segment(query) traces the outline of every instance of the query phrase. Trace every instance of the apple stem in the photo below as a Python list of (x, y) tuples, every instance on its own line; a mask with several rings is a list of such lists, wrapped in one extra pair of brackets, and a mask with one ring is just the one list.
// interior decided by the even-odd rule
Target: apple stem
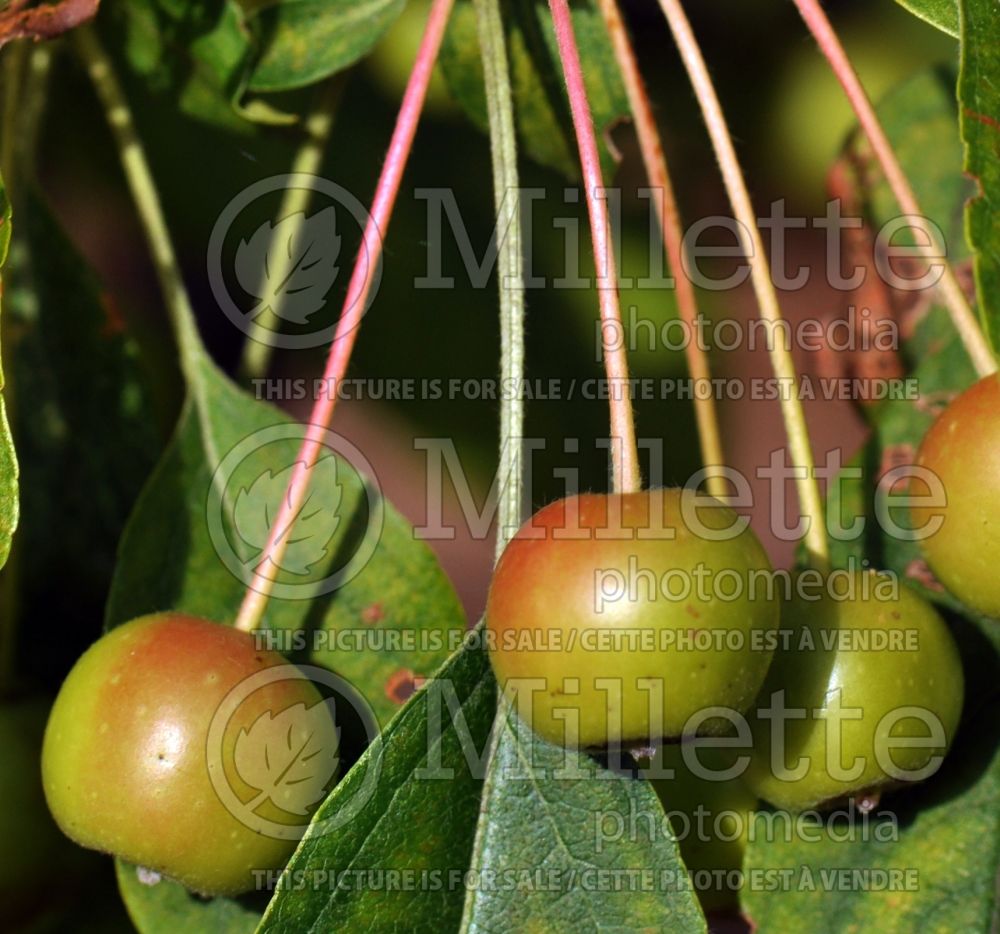
[[(890, 189), (904, 214), (913, 219), (924, 217), (912, 187), (883, 128), (870, 99), (822, 7), (819, 0), (794, 0), (799, 12), (838, 79), (884, 173)], [(942, 272), (938, 287), (944, 303), (978, 374), (985, 377), (997, 371), (997, 363), (975, 314), (950, 263), (943, 261), (946, 251), (933, 230), (927, 228), (927, 243), (918, 245), (930, 268), (940, 261)]]
[(796, 481), (801, 510), (808, 522), (805, 543), (812, 566), (825, 569), (829, 562), (823, 505), (814, 469), (814, 462), (803, 408), (797, 392), (798, 380), (792, 355), (778, 333), (782, 315), (752, 203), (725, 118), (701, 51), (679, 0), (660, 0), (660, 4), (673, 34), (698, 100), (740, 231), (744, 254), (750, 258), (752, 282), (762, 318), (769, 332), (772, 368), (782, 387), (781, 406), (789, 447), (796, 471)]
[(569, 6), (567, 0), (549, 0), (562, 68), (566, 84), (586, 195), (593, 247), (599, 304), (604, 336), (603, 356), (609, 386), (612, 471), (612, 483), (614, 492), (636, 492), (642, 486), (630, 392), (627, 357), (623, 341), (613, 341), (613, 335), (622, 332), (615, 257), (610, 242), (610, 222), (596, 138)]
[[(320, 171), (344, 84), (342, 77), (338, 76), (324, 82), (317, 91), (315, 101), (303, 124), (305, 137), (294, 157), (290, 173), (294, 176), (316, 176)], [(269, 304), (260, 315), (253, 318), (243, 350), (240, 371), (247, 380), (264, 377), (268, 371), (274, 348), (269, 338), (272, 333), (280, 329), (281, 321), (280, 311)], [(290, 185), (286, 189), (275, 220), (291, 218), (296, 230), (288, 236), (293, 241), (299, 229), (303, 226), (314, 195), (314, 188)], [(285, 249), (268, 252), (275, 257), (275, 264), (269, 271), (270, 281), (284, 282), (292, 270), (293, 254)]]
[(870, 791), (862, 793), (854, 797), (854, 801), (860, 813), (864, 814), (868, 814), (874, 811), (878, 806), (881, 800), (881, 792), (878, 788)]
[[(475, 0), (489, 119), (495, 207), (497, 212), (497, 229), (508, 231), (500, 246), (497, 270), (500, 308), (501, 376), (506, 383), (517, 384), (523, 380), (525, 364), (524, 334), (525, 296), (521, 253), (523, 246), (516, 132), (505, 34), (498, 0)], [(498, 521), (496, 548), (497, 560), (522, 520), (523, 479), (522, 439), (523, 435), (524, 403), (520, 393), (506, 393), (500, 409), (500, 445), (498, 471)]]
[[(693, 284), (685, 273), (683, 259), (683, 230), (676, 197), (651, 101), (626, 27), (617, 0), (599, 0), (599, 4), (625, 86), (635, 122), (637, 136), (647, 176), (652, 189), (662, 196), (662, 203), (657, 205), (667, 260), (675, 278), (678, 309), (682, 320), (694, 334), (698, 317), (698, 304)], [(724, 455), (715, 402), (713, 396), (695, 393), (694, 404), (703, 465), (711, 472), (707, 479), (707, 492), (717, 497), (725, 497), (728, 491), (724, 476), (715, 469), (724, 465)], [(686, 352), (689, 372), (695, 383), (708, 383), (711, 375), (707, 352), (698, 341), (692, 340), (687, 343)]]
[(273, 575), (279, 567), (290, 537), (291, 529), (304, 501), (314, 465), (324, 450), (324, 437), (333, 415), (339, 386), (345, 374), (382, 254), (382, 236), (388, 226), (412, 145), (431, 77), (454, 0), (434, 0), (401, 106), (372, 202), (370, 213), (322, 378), (331, 391), (320, 394), (312, 410), (304, 439), (278, 512), (272, 525), (268, 540), (245, 594), (234, 625), (239, 629), (250, 632), (259, 627), (276, 579)]

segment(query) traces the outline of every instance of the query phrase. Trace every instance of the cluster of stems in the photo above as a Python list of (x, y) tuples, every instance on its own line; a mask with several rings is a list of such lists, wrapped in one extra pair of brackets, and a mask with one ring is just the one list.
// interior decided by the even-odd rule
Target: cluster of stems
[[(431, 76), (454, 0), (434, 0), (371, 205), (370, 215), (323, 376), (334, 386), (345, 375), (382, 253), (382, 241), (390, 221)], [(751, 266), (751, 279), (763, 322), (774, 331), (781, 325), (780, 305), (742, 169), (703, 55), (679, 0), (658, 0), (695, 92)], [(597, 279), (599, 311), (606, 335), (622, 332), (617, 272), (598, 143), (568, 0), (549, 0), (585, 191)], [(108, 59), (89, 28), (80, 29), (78, 46), (104, 103), (151, 247), (182, 350), (198, 343), (182, 339), (194, 320), (149, 172), (127, 106)], [(689, 323), (697, 319), (697, 299), (683, 263), (680, 215), (652, 107), (617, 0), (597, 0), (630, 102), (647, 177), (660, 196), (659, 211), (666, 255), (675, 276), (679, 313)], [(289, 485), (237, 617), (236, 626), (248, 631), (260, 626), (274, 582), (334, 412), (335, 392), (316, 401)], [(490, 121), (497, 209), (519, 211), (501, 197), (517, 180), (513, 100), (502, 21), (494, 0), (477, 0)], [(802, 16), (841, 83), (903, 212), (919, 217), (919, 205), (864, 90), (818, 0), (794, 0)], [(638, 491), (642, 483), (628, 380), (628, 363), (624, 342), (607, 340), (603, 360), (609, 385), (612, 486), (616, 492)], [(798, 486), (799, 505), (808, 523), (805, 543), (812, 563), (822, 569), (829, 563), (823, 510), (802, 403), (792, 394), (782, 397), (782, 413)], [(513, 232), (500, 255), (503, 375), (517, 377), (523, 373), (523, 288), (519, 288), (521, 239), (519, 217), (504, 227)], [(517, 522), (522, 495), (519, 438), (524, 415), (517, 401), (501, 413), (501, 513), (498, 548)], [(992, 373), (998, 367), (952, 267), (947, 265), (938, 290), (979, 373)], [(726, 492), (720, 473), (725, 461), (713, 399), (700, 398), (696, 404), (702, 458), (709, 470), (708, 490), (721, 498)], [(337, 99), (338, 86), (334, 81), (321, 91), (317, 107), (307, 122), (307, 138), (295, 166), (318, 172)], [(791, 355), (781, 340), (772, 341), (772, 370), (785, 381), (798, 379)], [(692, 378), (707, 381), (710, 370), (705, 350), (693, 341), (686, 351)], [(250, 341), (244, 359), (244, 370), (259, 374), (266, 368), (267, 350)], [(929, 263), (941, 255), (940, 245), (929, 239), (924, 249)], [(295, 201), (283, 213), (305, 213), (306, 202)], [(261, 332), (275, 322), (261, 322)]]

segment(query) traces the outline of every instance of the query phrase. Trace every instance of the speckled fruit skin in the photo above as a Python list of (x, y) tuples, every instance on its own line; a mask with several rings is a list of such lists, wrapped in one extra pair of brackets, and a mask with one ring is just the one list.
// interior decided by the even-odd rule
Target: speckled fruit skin
[[(778, 606), (762, 586), (757, 599), (712, 599), (717, 573), (724, 570), (744, 582), (743, 594), (751, 587), (751, 572), (770, 573), (767, 555), (749, 528), (727, 541), (709, 541), (695, 535), (682, 518), (682, 497), (694, 504), (693, 492), (669, 489), (618, 495), (585, 494), (551, 503), (533, 516), (509, 543), (497, 565), (487, 600), (486, 621), (492, 664), (499, 683), (514, 695), (519, 713), (542, 738), (571, 746), (598, 747), (614, 743), (646, 743), (664, 736), (681, 736), (691, 715), (716, 705), (743, 711), (751, 704), (763, 680), (772, 654), (758, 636), (777, 627)], [(637, 583), (633, 591), (597, 611), (598, 573), (613, 570)], [(679, 650), (666, 639), (695, 635), (701, 629), (740, 640), (736, 649)], [(731, 528), (736, 514), (713, 500), (714, 508), (697, 508), (699, 519), (709, 529)], [(652, 642), (652, 646), (605, 648), (591, 640), (623, 631)], [(662, 684), (662, 731), (651, 722), (649, 693), (641, 684), (646, 678)], [(684, 574), (692, 583), (689, 599), (666, 595), (658, 582), (648, 587), (647, 568), (659, 582), (668, 571), (678, 583), (672, 593), (679, 596)], [(597, 682), (607, 677), (621, 683), (621, 707)], [(543, 679), (544, 687), (535, 693), (509, 679)], [(699, 565), (708, 573), (700, 595), (693, 579)], [(675, 529), (675, 538), (650, 537), (651, 528)], [(717, 719), (701, 725), (702, 733), (723, 728), (727, 724)], [(580, 528), (579, 537), (566, 537), (567, 524)], [(579, 722), (565, 721), (556, 714), (568, 711)], [(662, 521), (649, 521), (658, 511)]]
[[(204, 895), (232, 895), (255, 888), (254, 869), (282, 869), (294, 847), (294, 841), (272, 839), (245, 826), (222, 805), (210, 779), (207, 740), (211, 718), (228, 692), (242, 680), (263, 669), (288, 663), (278, 653), (256, 649), (252, 636), (226, 626), (173, 612), (139, 618), (107, 633), (81, 657), (64, 682), (50, 715), (42, 748), (42, 778), (49, 807), (63, 831), (82, 846), (104, 851), (161, 873)], [(222, 757), (228, 773), (237, 734), (268, 711), (276, 713), (300, 702), (310, 708), (321, 700), (317, 689), (306, 680), (283, 680), (253, 692), (237, 709), (226, 731)]]
[[(798, 780), (781, 780), (771, 770), (771, 721), (751, 716), (755, 750), (744, 781), (761, 798), (778, 807), (794, 812), (830, 806), (847, 798), (899, 785), (898, 777), (887, 774), (876, 759), (876, 727), (888, 712), (910, 706), (925, 708), (939, 718), (946, 740), (943, 748), (893, 747), (890, 757), (897, 767), (914, 773), (949, 749), (960, 719), (964, 690), (963, 672), (957, 648), (947, 626), (931, 605), (901, 583), (897, 600), (880, 600), (871, 594), (864, 600), (859, 575), (854, 586), (855, 599), (837, 600), (826, 593), (818, 603), (792, 599), (782, 610), (782, 628), (792, 632), (790, 646), (779, 648), (755, 708), (767, 707), (774, 692), (785, 690), (784, 707), (807, 710), (806, 718), (784, 721), (786, 766), (792, 767), (800, 757), (808, 757), (811, 765)], [(843, 630), (870, 631), (913, 630), (916, 641), (915, 651), (871, 650), (859, 642), (856, 650), (824, 644), (822, 633)], [(849, 769), (856, 757), (864, 758), (864, 770), (850, 781), (828, 774), (826, 716), (836, 702), (838, 688), (841, 707), (861, 709), (861, 719), (840, 719), (841, 768)], [(913, 718), (900, 721), (889, 731), (892, 737), (927, 737), (927, 725)], [(808, 629), (815, 647), (803, 646), (800, 633)]]
[[(696, 885), (696, 891), (704, 911), (722, 911), (739, 905), (739, 889), (731, 884), (742, 868), (749, 837), (750, 825), (759, 801), (739, 776), (720, 781), (694, 773), (684, 761), (681, 744), (662, 746), (657, 765), (674, 770), (674, 778), (651, 779), (651, 784), (656, 792), (671, 823), (679, 844), (683, 861)], [(735, 766), (741, 753), (729, 748), (707, 748), (697, 750), (698, 761), (709, 771), (721, 772)]]
[(966, 605), (987, 615), (1000, 618), (1000, 576), (997, 572), (997, 541), (1000, 534), (1000, 377), (990, 376), (980, 380), (950, 403), (930, 428), (919, 449), (916, 463), (934, 472), (943, 484), (947, 500), (945, 509), (923, 506), (910, 509), (914, 520), (921, 528), (937, 516), (945, 517), (940, 529), (921, 542), (929, 566), (941, 582)]

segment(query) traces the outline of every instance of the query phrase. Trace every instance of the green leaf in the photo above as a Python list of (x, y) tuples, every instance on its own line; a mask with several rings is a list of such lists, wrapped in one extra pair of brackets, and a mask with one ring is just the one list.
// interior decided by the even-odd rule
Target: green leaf
[(123, 46), (129, 65), (146, 80), (153, 90), (173, 96), (182, 111), (201, 120), (246, 133), (256, 124), (285, 124), (295, 122), (296, 115), (279, 111), (263, 100), (248, 95), (267, 92), (284, 92), (310, 85), (351, 66), (369, 52), (398, 16), (405, 0), (277, 0), (241, 3), (236, 0), (128, 0), (113, 7), (110, 16), (101, 19), (120, 34), (114, 44)]
[[(0, 568), (6, 563), (10, 550), (14, 533), (18, 523), (18, 464), (10, 431), (4, 398), (0, 395)], [(11, 239), (11, 206), (4, 186), (0, 180), (0, 267), (6, 261)], [(3, 371), (0, 367), (0, 392), (4, 387)]]
[[(139, 500), (123, 536), (107, 612), (108, 627), (149, 612), (172, 608), (230, 624), (245, 593), (242, 568), (253, 565), (260, 552), (259, 543), (241, 540), (232, 512), (237, 496), (265, 475), (283, 472), (297, 457), (302, 430), (276, 409), (253, 399), (234, 385), (211, 363), (192, 328), (181, 328), (182, 355), (188, 362), (189, 395), (174, 437)], [(358, 541), (365, 541), (370, 516), (382, 512), (382, 525), (375, 546), (360, 572), (330, 593), (315, 593), (314, 578), (302, 598), (271, 596), (263, 624), (275, 633), (276, 645), (296, 661), (320, 665), (336, 671), (364, 695), (382, 723), (406, 701), (418, 676), (432, 673), (462, 636), (466, 624), (458, 599), (428, 546), (415, 538), (411, 526), (339, 455), (336, 472), (326, 469), (316, 474), (312, 493), (319, 503), (338, 502), (338, 526), (324, 549), (331, 557), (320, 573), (357, 552)], [(216, 901), (177, 898), (170, 903), (185, 914), (184, 930), (211, 929), (215, 912), (230, 913)], [(160, 906), (145, 901), (157, 898), (158, 887), (137, 886), (128, 893), (132, 917), (159, 919)], [(224, 481), (216, 470), (239, 444), (244, 447)], [(300, 583), (296, 570), (278, 575), (279, 586)], [(279, 439), (258, 444), (261, 430)], [(272, 514), (284, 492), (279, 489), (270, 508)], [(238, 562), (231, 571), (222, 556)], [(159, 931), (158, 921), (142, 931)], [(349, 641), (337, 643), (337, 633)]]
[(18, 463), (12, 439), (4, 400), (0, 397), (0, 568), (5, 564), (9, 555), (14, 533), (18, 523), (19, 506), (18, 501)]
[[(555, 169), (573, 180), (579, 178), (578, 158), (555, 36), (547, 4), (538, 0), (505, 0), (504, 13), (518, 131), (525, 152), (541, 164)], [(592, 1), (573, 5), (572, 17), (601, 154), (605, 180), (609, 185), (617, 160), (607, 135), (618, 122), (630, 114), (627, 97), (615, 64), (615, 57), (602, 20)], [(458, 0), (441, 52), (440, 65), (455, 98), (478, 127), (488, 130), (488, 117), (473, 0)]]
[(179, 931), (210, 931), (214, 934), (252, 934), (259, 920), (260, 910), (234, 899), (215, 899), (208, 901), (191, 893), (179, 884), (166, 880), (142, 880), (136, 867), (118, 860), (116, 867), (119, 890), (130, 917), (137, 929), (145, 934), (175, 934)]
[[(460, 650), (397, 715), (321, 806), (308, 833), (287, 867), (289, 887), (277, 890), (258, 929), (269, 934), (295, 934), (307, 930), (370, 932), (396, 930), (438, 932), (458, 929), (481, 786), (476, 760), (484, 752), (495, 710), (495, 687), (486, 652), (477, 641)], [(313, 835), (318, 823), (354, 807), (360, 808), (348, 822), (327, 835)]]
[[(643, 931), (704, 932), (706, 925), (679, 854), (678, 846), (650, 783), (611, 772), (586, 755), (557, 747), (535, 736), (508, 704), (497, 718), (495, 743), (487, 777), (472, 870), (496, 881), (471, 890), (462, 927), (466, 931), (531, 930), (561, 932)], [(631, 875), (633, 883), (610, 884), (612, 878), (625, 880)], [(636, 826), (644, 828), (637, 833), (615, 831)]]
[[(919, 398), (891, 399), (864, 410), (872, 425), (873, 436), (857, 459), (865, 474), (863, 480), (842, 484), (843, 494), (853, 501), (843, 509), (843, 517), (866, 514), (869, 534), (863, 542), (834, 543), (834, 556), (842, 563), (849, 555), (862, 556), (899, 573), (927, 597), (950, 609), (963, 610), (959, 603), (939, 587), (927, 573), (918, 544), (880, 533), (874, 515), (874, 489), (883, 471), (894, 464), (912, 463), (923, 436), (945, 403), (976, 380), (976, 373), (944, 307), (934, 305), (909, 313), (911, 321), (900, 323), (902, 359), (913, 385), (919, 390)], [(886, 97), (879, 105), (879, 115), (923, 209), (943, 231), (950, 261), (960, 266), (968, 261), (969, 251), (963, 235), (963, 207), (971, 189), (962, 172), (962, 147), (956, 131), (956, 108), (950, 72), (934, 71), (914, 77)], [(856, 178), (871, 226), (876, 229), (898, 215), (898, 207), (884, 179), (859, 168)], [(862, 168), (869, 160), (868, 144), (858, 136), (850, 143), (848, 162)], [(895, 508), (892, 517), (903, 525), (905, 517)], [(842, 508), (838, 499), (830, 508)]]
[[(22, 664), (35, 676), (61, 677), (78, 654), (96, 637), (113, 570), (118, 539), (137, 496), (154, 465), (159, 443), (150, 399), (135, 346), (108, 297), (40, 198), (30, 191), (19, 211), (18, 234), (12, 246), (6, 288), (5, 328), (9, 359), (12, 427), (25, 471), (21, 483), (22, 518), (15, 545), (16, 560), (12, 566), (22, 614)], [(60, 567), (60, 587), (52, 587), (52, 568)], [(46, 627), (31, 626), (31, 622), (45, 619)]]
[(129, 0), (111, 7), (108, 15), (99, 17), (99, 22), (117, 32), (110, 45), (123, 47), (126, 58), (133, 70), (144, 78), (153, 91), (170, 96), (183, 112), (202, 120), (234, 130), (246, 132), (253, 127), (242, 107), (242, 99), (255, 38), (247, 26), (242, 8), (235, 0), (213, 0), (196, 3), (185, 0)]
[[(244, 593), (244, 580), (222, 560), (252, 564), (263, 543), (240, 537), (233, 513), (241, 491), (252, 489), (261, 477), (283, 473), (296, 460), (302, 433), (294, 429), (278, 440), (268, 440), (269, 429), (295, 426), (293, 422), (273, 407), (255, 400), (233, 384), (203, 356), (198, 382), (181, 417), (177, 432), (135, 508), (123, 538), (107, 613), (107, 625), (117, 625), (142, 614), (165, 609), (181, 610), (231, 624)], [(339, 503), (339, 521), (330, 539), (322, 532), (325, 559), (293, 596), (272, 596), (263, 622), (272, 629), (299, 635), (299, 642), (278, 643), (298, 660), (332, 668), (362, 691), (382, 723), (389, 718), (412, 691), (413, 676), (428, 676), (460, 641), (465, 625), (459, 600), (428, 546), (414, 537), (412, 527), (391, 506), (372, 492), (372, 506), (364, 478), (339, 455), (336, 471), (318, 470), (310, 490), (316, 504)], [(313, 595), (310, 587), (357, 550), (372, 510), (385, 515), (380, 536), (363, 570), (331, 593)], [(213, 475), (225, 456), (240, 445), (247, 448), (222, 490), (222, 479)], [(298, 585), (298, 567), (278, 575), (280, 585)], [(285, 492), (271, 485), (271, 515)], [(224, 536), (213, 541), (210, 523), (217, 521)], [(216, 500), (208, 499), (215, 483)]]
[[(896, 87), (879, 102), (877, 111), (902, 167), (914, 188), (921, 208), (942, 230), (949, 257), (953, 263), (962, 263), (970, 254), (966, 243), (963, 212), (965, 200), (973, 193), (974, 187), (962, 173), (962, 144), (958, 134), (958, 113), (955, 95), (955, 75), (951, 69), (940, 68), (919, 73)], [(874, 157), (866, 138), (859, 130), (848, 143), (847, 162), (855, 168), (857, 184), (867, 204), (869, 217), (875, 230), (901, 213), (894, 195), (879, 173), (863, 173), (863, 166), (874, 164)]]
[(251, 26), (260, 37), (261, 52), (254, 63), (249, 83), (249, 90), (261, 92), (287, 90), (313, 83), (348, 67), (367, 54), (393, 23), (404, 7), (403, 0), (284, 0), (269, 3), (258, 9), (250, 19)]
[(975, 272), (981, 319), (995, 351), (1000, 347), (1000, 233), (996, 221), (1000, 206), (1000, 40), (1000, 9), (989, 0), (961, 0), (962, 62), (959, 83), (962, 136), (966, 146), (965, 170), (978, 184), (976, 196), (969, 202), (966, 215), (968, 238), (975, 251)]
[[(995, 921), (996, 873), (1000, 858), (1000, 755), (997, 751), (999, 707), (994, 703), (965, 727), (941, 771), (928, 784), (893, 797), (891, 808), (878, 806), (871, 821), (854, 823), (855, 839), (846, 843), (847, 825), (843, 819), (837, 825), (808, 824), (805, 832), (784, 840), (782, 815), (760, 814), (753, 827), (745, 861), (746, 878), (762, 880), (746, 889), (745, 906), (760, 931), (808, 931), (818, 934), (874, 930), (891, 934), (991, 931)], [(764, 880), (788, 879), (779, 891), (766, 891)]]
[(959, 37), (959, 15), (958, 6), (959, 0), (896, 0), (899, 4), (915, 15), (950, 35), (955, 37)]

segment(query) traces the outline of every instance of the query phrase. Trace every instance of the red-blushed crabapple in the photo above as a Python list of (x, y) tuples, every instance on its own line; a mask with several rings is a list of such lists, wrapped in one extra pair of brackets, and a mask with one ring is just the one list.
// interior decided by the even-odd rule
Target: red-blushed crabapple
[[(200, 894), (231, 895), (254, 889), (262, 872), (282, 869), (310, 815), (297, 796), (296, 781), (314, 784), (320, 768), (320, 784), (333, 779), (339, 740), (331, 709), (308, 679), (289, 677), (265, 681), (234, 708), (215, 749), (208, 743), (213, 722), (235, 689), (269, 669), (292, 668), (279, 653), (259, 648), (250, 634), (198, 618), (171, 612), (139, 618), (108, 632), (84, 653), (66, 678), (50, 715), (43, 746), (42, 773), (47, 804), (61, 829), (80, 845), (106, 852), (171, 878)], [(262, 833), (254, 814), (290, 825), (288, 838)], [(246, 814), (218, 793), (219, 781), (226, 781), (239, 802), (251, 802)]]
[(544, 739), (572, 746), (641, 745), (690, 732), (711, 733), (729, 728), (726, 718), (708, 715), (714, 707), (746, 711), (763, 681), (774, 649), (765, 637), (779, 624), (769, 557), (745, 522), (721, 502), (691, 489), (670, 488), (623, 494), (585, 494), (562, 499), (543, 508), (525, 523), (504, 549), (490, 586), (485, 617), (493, 668), (502, 688), (510, 693), (520, 714)]
[[(994, 557), (995, 545), (1000, 532), (1000, 377), (993, 375), (981, 379), (951, 402), (932, 425), (922, 442), (916, 460), (917, 465), (932, 472), (943, 486), (946, 503), (943, 507), (920, 501), (910, 507), (916, 527), (927, 528), (930, 533), (921, 543), (926, 560), (941, 583), (967, 606), (984, 614), (1000, 618), (1000, 579)], [(931, 531), (932, 521), (941, 527)]]

